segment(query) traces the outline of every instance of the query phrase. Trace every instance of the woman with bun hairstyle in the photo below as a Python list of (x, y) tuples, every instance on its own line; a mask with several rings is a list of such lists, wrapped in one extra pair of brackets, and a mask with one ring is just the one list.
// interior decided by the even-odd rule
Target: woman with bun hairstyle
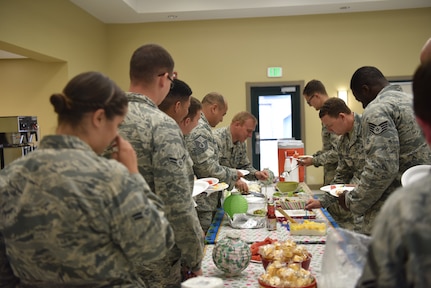
[[(137, 266), (162, 258), (174, 243), (174, 235), (161, 209), (162, 203), (138, 172), (136, 155), (130, 143), (118, 136), (117, 131), (129, 107), (125, 93), (111, 80), (99, 72), (86, 72), (76, 76), (67, 84), (62, 93), (51, 95), (50, 101), (58, 115), (58, 124), (55, 135), (45, 136), (41, 141), (38, 149), (6, 166), (0, 173), (0, 287), (118, 287), (145, 287), (134, 272)], [(112, 147), (111, 160), (99, 156), (108, 146)]]

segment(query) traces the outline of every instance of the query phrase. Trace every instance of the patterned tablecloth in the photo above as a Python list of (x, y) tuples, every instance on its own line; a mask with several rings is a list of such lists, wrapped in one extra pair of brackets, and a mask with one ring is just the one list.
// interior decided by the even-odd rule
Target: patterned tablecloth
[[(259, 287), (257, 279), (264, 271), (263, 267), (261, 263), (251, 263), (239, 276), (227, 276), (214, 265), (212, 258), (212, 251), (215, 243), (220, 239), (224, 238), (230, 231), (234, 231), (239, 235), (241, 239), (249, 243), (257, 241), (261, 241), (268, 237), (279, 240), (284, 240), (291, 239), (300, 244), (305, 244), (308, 250), (312, 255), (310, 270), (318, 279), (320, 275), (322, 258), (324, 251), (326, 239), (326, 235), (320, 236), (306, 236), (290, 235), (290, 231), (279, 223), (276, 231), (269, 231), (265, 228), (253, 229), (235, 229), (230, 226), (227, 217), (222, 209), (219, 209), (205, 239), (207, 245), (205, 247), (205, 256), (202, 265), (204, 276), (211, 277), (218, 277), (223, 279), (225, 287), (239, 288), (240, 287)], [(327, 224), (328, 230), (333, 229), (338, 226), (329, 214), (323, 209), (315, 209), (316, 219), (324, 220)], [(311, 195), (311, 191), (305, 183), (301, 183), (303, 190)]]
[[(216, 277), (220, 278), (224, 280), (224, 287), (239, 288), (249, 288), (260, 287), (257, 280), (260, 275), (264, 273), (264, 269), (261, 263), (250, 263), (248, 267), (239, 275), (235, 276), (226, 276), (222, 271), (217, 268), (213, 262), (212, 257), (212, 253), (214, 245), (205, 245), (205, 254), (204, 259), (202, 264), (202, 268), (205, 276), (210, 277)], [(324, 251), (325, 245), (318, 245), (315, 244), (311, 245), (307, 245), (308, 251), (312, 254), (312, 258), (309, 270), (318, 279), (320, 275), (322, 258)]]

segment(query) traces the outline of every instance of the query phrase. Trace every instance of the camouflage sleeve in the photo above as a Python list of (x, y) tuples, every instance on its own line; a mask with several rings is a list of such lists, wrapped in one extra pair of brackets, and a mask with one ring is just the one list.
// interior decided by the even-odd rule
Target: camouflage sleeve
[(247, 170), (251, 173), (247, 175), (244, 177), (249, 180), (256, 180), (255, 174), (258, 170), (253, 167), (247, 155), (247, 148), (246, 143), (241, 143), (238, 148), (239, 152), (238, 161), (238, 163), (235, 168), (240, 169)]
[(323, 126), (322, 131), (322, 139), (323, 149), (313, 154), (313, 165), (316, 167), (322, 166), (327, 164), (336, 163), (337, 163), (338, 159), (338, 155), (336, 149), (339, 137), (333, 133), (329, 133)]
[[(430, 204), (423, 199), (430, 199), (417, 191), (407, 191), (403, 188), (394, 192), (386, 201), (375, 221), (372, 233), (372, 241), (370, 245), (365, 266), (356, 286), (361, 288), (372, 287), (415, 287), (414, 282), (422, 284), (418, 286), (430, 287), (431, 274), (425, 275), (419, 272), (427, 265), (422, 261), (429, 261), (421, 255), (429, 255), (431, 251), (429, 244), (431, 237), (431, 227), (423, 223), (429, 223), (430, 216), (429, 209), (424, 206)], [(410, 186), (409, 190), (416, 190)], [(414, 281), (420, 277), (419, 282)], [(406, 199), (406, 194), (411, 195)], [(410, 198), (416, 196), (416, 200)], [(428, 189), (429, 185), (424, 189)], [(430, 194), (427, 190), (426, 194)], [(415, 192), (413, 196), (411, 192)]]
[(359, 215), (363, 214), (378, 201), (397, 175), (399, 168), (399, 156), (400, 146), (397, 129), (391, 117), (386, 113), (384, 109), (378, 109), (378, 107), (374, 107), (362, 116), (362, 135), (364, 143), (365, 163), (363, 171), (361, 175), (360, 185), (354, 190), (348, 193), (346, 199), (346, 204), (352, 212)]
[(220, 165), (218, 160), (219, 156), (217, 153), (218, 147), (215, 147), (216, 143), (211, 133), (203, 129), (199, 129), (192, 132), (187, 138), (187, 147), (193, 160), (194, 166), (193, 166), (195, 173), (199, 178), (204, 177), (213, 177), (217, 178), (221, 181), (231, 185), (237, 180), (237, 174), (236, 169)]
[(175, 242), (177, 246), (181, 251), (182, 262), (190, 268), (194, 270), (199, 269), (203, 258), (203, 252), (204, 242), (202, 229), (199, 222), (192, 197), (193, 183), (193, 176), (192, 163), (189, 155), (185, 147), (183, 135), (176, 125), (172, 120), (172, 124), (165, 122), (163, 126), (159, 125), (153, 130), (154, 144), (154, 149), (151, 155), (152, 158), (155, 190), (165, 203), (165, 213), (175, 233)]
[(336, 184), (343, 184), (350, 183), (353, 176), (351, 169), (347, 164), (341, 152), (342, 150), (341, 144), (340, 142), (338, 148), (337, 146), (338, 160), (338, 165), (336, 169), (334, 178), (332, 182)]
[(121, 191), (116, 193), (112, 202), (113, 207), (110, 210), (112, 222), (111, 222), (113, 238), (114, 242), (118, 244), (128, 259), (137, 264), (143, 264), (160, 259), (165, 255), (174, 244), (174, 234), (163, 212), (157, 208), (162, 206), (161, 200), (154, 194), (150, 190), (149, 186), (141, 175), (137, 173), (129, 176), (128, 171), (122, 169), (118, 172), (116, 177), (122, 177), (118, 181), (113, 179), (113, 183), (120, 182)]
[(328, 193), (327, 192), (322, 195), (321, 199), (319, 199), (320, 203), (323, 208), (327, 208), (334, 203), (336, 203), (338, 201), (336, 197), (332, 196)]
[(6, 254), (6, 250), (3, 236), (4, 235), (0, 234), (0, 286), (2, 288), (13, 288), (18, 287), (19, 281), (19, 279), (14, 275), (12, 270), (8, 259)]

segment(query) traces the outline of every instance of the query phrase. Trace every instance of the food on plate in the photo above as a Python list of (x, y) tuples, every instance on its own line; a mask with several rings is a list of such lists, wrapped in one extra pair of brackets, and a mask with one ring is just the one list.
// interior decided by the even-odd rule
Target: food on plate
[(310, 254), (307, 249), (304, 245), (298, 245), (292, 240), (288, 240), (284, 241), (276, 241), (270, 244), (259, 246), (259, 253), (263, 259), (268, 260), (270, 262), (277, 261), (285, 263), (292, 262), (302, 262), (310, 258)]
[(261, 191), (261, 185), (258, 183), (254, 182), (250, 182), (248, 185), (249, 191), (251, 192), (255, 192), (260, 193)]
[(278, 261), (275, 261), (267, 266), (266, 272), (259, 277), (258, 282), (272, 287), (308, 287), (315, 282), (315, 279), (308, 270), (301, 268), (300, 264), (296, 263), (289, 263), (291, 264), (282, 263)]
[(253, 215), (260, 216), (266, 216), (266, 210), (264, 209), (258, 209), (253, 211)]
[(262, 241), (259, 241), (252, 244), (251, 245), (250, 247), (252, 256), (251, 255), (251, 260), (255, 261), (256, 262), (261, 262), (261, 257), (259, 253), (259, 247), (270, 244), (274, 243), (277, 240), (271, 239), (269, 236)]
[(304, 220), (303, 222), (293, 223), (290, 224), (290, 231), (292, 235), (325, 235), (327, 227), (325, 223), (323, 222), (314, 221), (308, 220)]
[(208, 185), (213, 185), (214, 184), (213, 180), (209, 179), (208, 180), (204, 180), (210, 184)]

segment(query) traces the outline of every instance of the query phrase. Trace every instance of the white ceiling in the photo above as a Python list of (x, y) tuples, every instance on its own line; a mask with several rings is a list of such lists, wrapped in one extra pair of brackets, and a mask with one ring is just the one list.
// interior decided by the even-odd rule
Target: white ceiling
[(341, 13), (387, 10), (415, 8), (427, 7), (431, 7), (431, 0), (69, 0), (73, 3), (105, 23), (135, 23), (154, 22), (177, 21), (240, 18), (282, 16)]
[[(341, 13), (388, 10), (431, 7), (431, 0), (68, 0), (104, 23), (136, 23), (155, 22), (178, 21), (224, 19), (284, 16)], [(0, 59), (8, 59), (23, 58), (23, 56), (0, 50)]]

